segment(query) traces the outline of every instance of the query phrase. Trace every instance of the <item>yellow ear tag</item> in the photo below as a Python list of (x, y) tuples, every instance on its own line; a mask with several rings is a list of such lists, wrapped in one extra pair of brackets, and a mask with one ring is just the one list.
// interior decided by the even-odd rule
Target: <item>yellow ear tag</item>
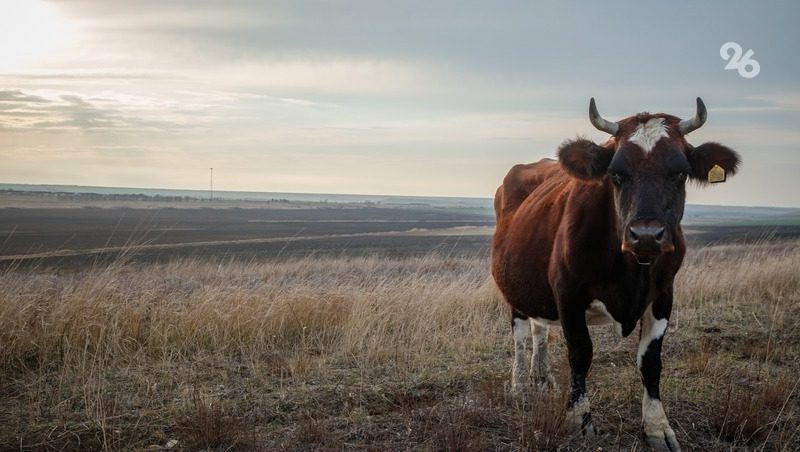
[(726, 173), (724, 169), (720, 166), (715, 164), (708, 172), (708, 183), (720, 183), (726, 181)]

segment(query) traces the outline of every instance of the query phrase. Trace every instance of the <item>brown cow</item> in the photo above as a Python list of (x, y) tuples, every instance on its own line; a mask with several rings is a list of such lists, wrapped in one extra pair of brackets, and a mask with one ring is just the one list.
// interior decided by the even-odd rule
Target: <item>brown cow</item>
[(673, 282), (685, 254), (685, 243), (680, 224), (685, 206), (685, 183), (688, 178), (703, 184), (724, 181), (726, 177), (735, 173), (740, 160), (736, 152), (715, 142), (694, 147), (684, 137), (704, 124), (707, 113), (702, 100), (698, 97), (696, 117), (686, 120), (666, 114), (641, 113), (612, 123), (599, 116), (593, 98), (590, 102), (590, 120), (594, 126), (612, 136), (601, 146), (583, 138), (564, 142), (558, 152), (559, 162), (547, 159), (531, 164), (513, 166), (494, 197), (497, 225), (492, 246), (492, 272), (496, 283), (512, 309), (512, 332), (515, 350), (511, 388), (517, 392), (529, 375), (524, 356), (530, 328), (533, 335), (533, 356), (530, 369), (539, 385), (553, 384), (547, 357), (548, 325), (561, 325), (566, 340), (571, 370), (571, 385), (568, 406), (569, 419), (585, 436), (594, 434), (586, 388), (586, 377), (592, 361), (592, 343), (587, 324), (613, 322), (620, 336), (628, 336), (639, 322), (641, 326), (637, 360), (644, 386), (642, 405), (643, 426), (649, 445), (660, 450), (680, 450), (679, 445), (666, 417), (659, 395), (662, 344), (673, 302)]

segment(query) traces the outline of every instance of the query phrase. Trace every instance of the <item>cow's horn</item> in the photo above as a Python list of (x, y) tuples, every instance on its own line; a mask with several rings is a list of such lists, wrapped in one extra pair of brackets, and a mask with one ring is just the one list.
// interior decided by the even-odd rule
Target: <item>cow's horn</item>
[(696, 114), (693, 118), (689, 119), (681, 120), (679, 124), (679, 131), (684, 135), (689, 133), (701, 127), (705, 122), (707, 118), (707, 110), (701, 98), (697, 97), (696, 101), (697, 105), (697, 110)]
[(601, 117), (597, 109), (594, 98), (591, 98), (590, 103), (589, 113), (591, 122), (597, 129), (608, 133), (612, 135), (616, 134), (619, 128), (617, 123), (608, 121)]

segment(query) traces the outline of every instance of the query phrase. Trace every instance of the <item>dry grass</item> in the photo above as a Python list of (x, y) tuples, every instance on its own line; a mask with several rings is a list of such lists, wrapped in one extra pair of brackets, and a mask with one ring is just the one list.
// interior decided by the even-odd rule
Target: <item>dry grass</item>
[[(507, 312), (489, 276), (487, 259), (431, 255), (423, 258), (397, 259), (371, 257), (307, 259), (265, 263), (190, 261), (135, 265), (122, 262), (75, 272), (46, 269), (11, 269), (0, 273), (0, 449), (109, 450), (155, 447), (219, 450), (334, 450), (347, 449), (478, 450), (642, 450), (639, 416), (641, 389), (634, 359), (636, 338), (615, 339), (607, 327), (594, 328), (595, 362), (590, 380), (596, 422), (609, 433), (588, 445), (568, 435), (563, 426), (563, 393), (531, 394), (519, 401), (506, 396), (512, 354)], [(678, 282), (673, 326), (665, 343), (664, 401), (678, 438), (688, 450), (794, 450), (800, 448), (800, 398), (797, 384), (800, 368), (800, 244), (710, 247), (690, 254)], [(555, 368), (564, 388), (567, 369), (560, 337), (553, 344)]]
[(252, 427), (244, 423), (242, 419), (227, 414), (213, 401), (209, 401), (198, 391), (194, 391), (189, 404), (186, 408), (186, 414), (177, 420), (176, 433), (179, 439), (178, 444), (193, 450), (211, 449), (238, 450), (248, 450), (254, 447), (256, 443)]

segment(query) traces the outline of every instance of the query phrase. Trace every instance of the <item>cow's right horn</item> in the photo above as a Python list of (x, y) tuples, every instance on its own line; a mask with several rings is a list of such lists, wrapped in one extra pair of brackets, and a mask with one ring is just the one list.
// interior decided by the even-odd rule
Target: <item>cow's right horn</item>
[(685, 120), (681, 120), (679, 124), (679, 130), (681, 134), (685, 135), (701, 127), (705, 122), (707, 118), (707, 110), (701, 98), (697, 97), (696, 101), (697, 105), (697, 109), (696, 114), (693, 118)]
[(597, 129), (608, 133), (612, 135), (616, 134), (619, 128), (617, 123), (608, 121), (601, 117), (597, 109), (594, 98), (591, 98), (590, 103), (589, 113), (591, 122)]

